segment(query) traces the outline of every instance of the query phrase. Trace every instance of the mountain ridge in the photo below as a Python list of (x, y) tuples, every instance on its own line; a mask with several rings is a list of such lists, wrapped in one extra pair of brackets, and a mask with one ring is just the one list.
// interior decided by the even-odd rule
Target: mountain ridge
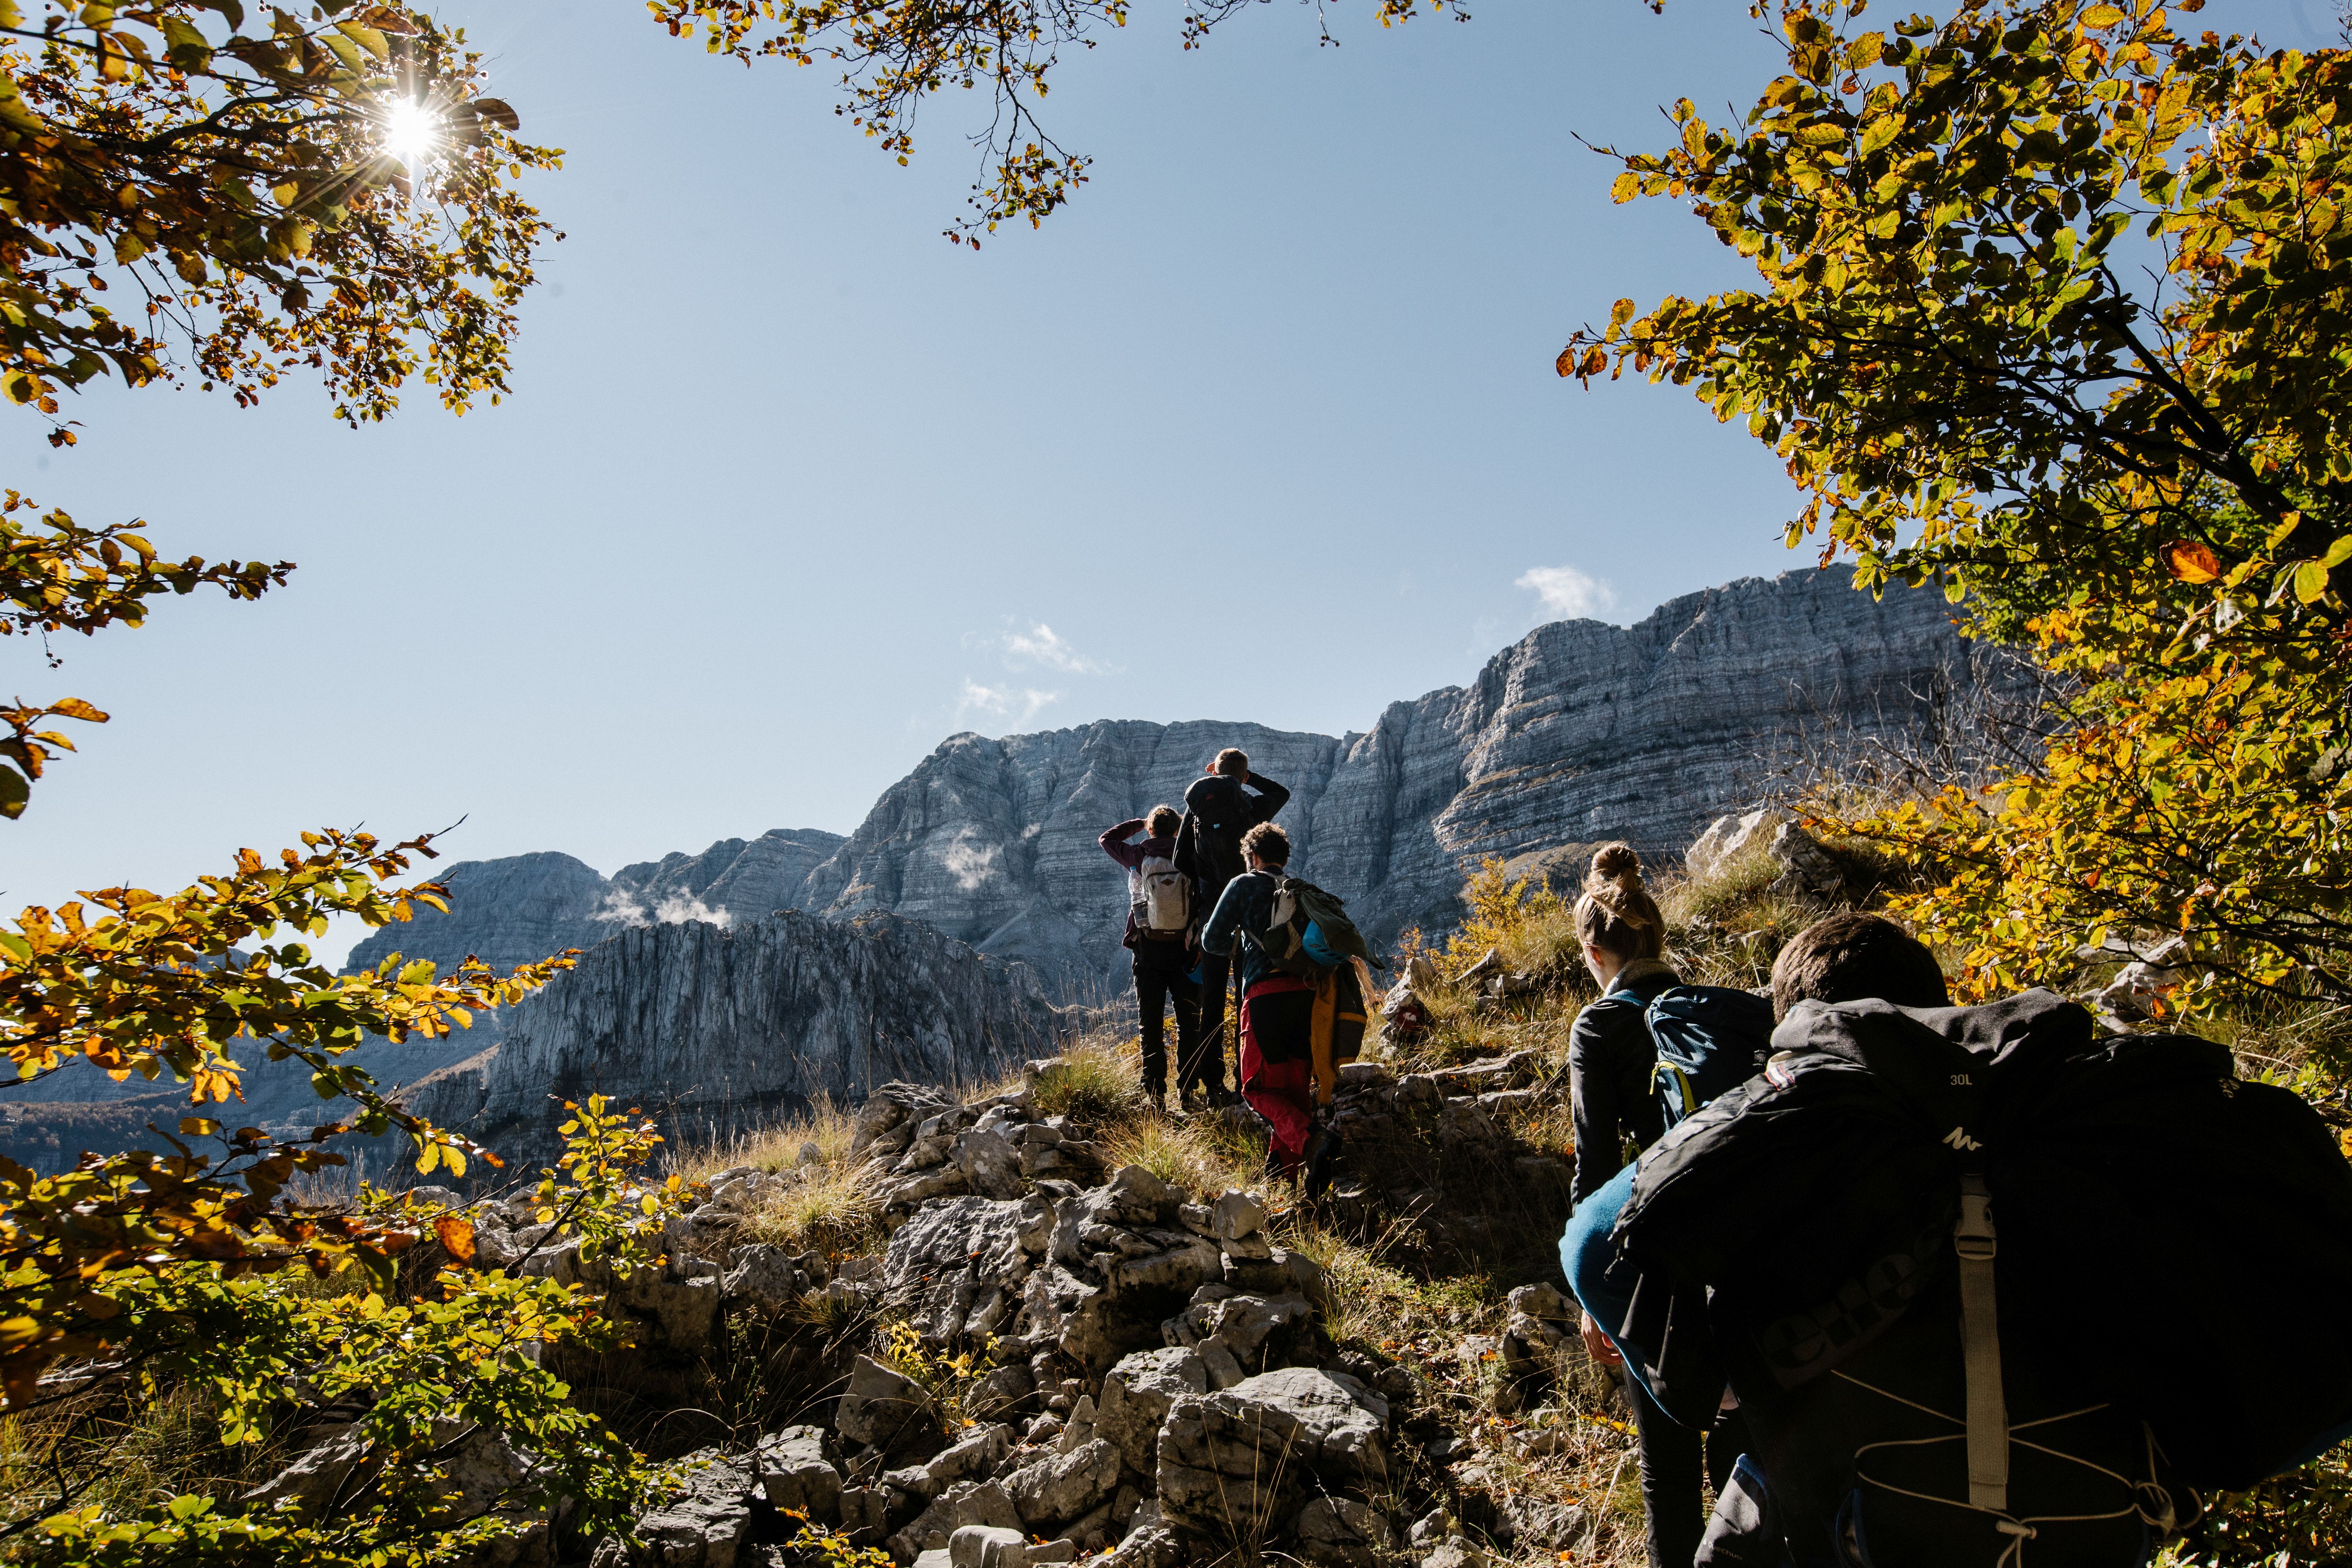
[(2002, 680), (1982, 647), (1961, 639), (1940, 594), (1895, 588), (1877, 597), (1853, 591), (1851, 567), (1744, 579), (1674, 599), (1627, 627), (1588, 620), (1546, 623), (1496, 654), (1472, 681), (1390, 703), (1367, 729), (1330, 736), (1242, 721), (1110, 720), (992, 739), (967, 730), (950, 736), (885, 792), (851, 835), (784, 828), (623, 867), (584, 909), (590, 869), (571, 858), (540, 897), (517, 857), (451, 868), (455, 911), (376, 932), (352, 950), (354, 965), (398, 952), (446, 963), (472, 950), (497, 963), (521, 930), (586, 948), (631, 925), (761, 917), (790, 909), (840, 919), (877, 911), (921, 921), (986, 952), (1031, 963), (1063, 999), (1106, 997), (1122, 990), (1123, 876), (1094, 842), (1102, 828), (1181, 795), (1217, 750), (1237, 744), (1293, 795), (1279, 820), (1293, 837), (1295, 868), (1345, 899), (1375, 942), (1454, 921), (1464, 871), (1477, 862), (1620, 837), (1655, 855), (1675, 855), (1713, 816), (1754, 798), (1808, 724), (1873, 734), (1919, 722), (1951, 691)]

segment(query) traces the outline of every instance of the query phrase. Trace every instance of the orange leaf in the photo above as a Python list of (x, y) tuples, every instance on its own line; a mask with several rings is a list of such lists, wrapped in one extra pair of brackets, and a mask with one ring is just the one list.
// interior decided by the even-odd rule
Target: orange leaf
[(435, 1218), (434, 1226), (436, 1236), (442, 1245), (457, 1262), (470, 1265), (476, 1253), (474, 1226), (463, 1217), (453, 1215), (445, 1215)]
[(2158, 553), (2168, 571), (2175, 579), (2192, 584), (2201, 584), (2215, 581), (2221, 575), (2221, 565), (2210, 548), (2200, 542), (2181, 540), (2169, 542), (2161, 547)]

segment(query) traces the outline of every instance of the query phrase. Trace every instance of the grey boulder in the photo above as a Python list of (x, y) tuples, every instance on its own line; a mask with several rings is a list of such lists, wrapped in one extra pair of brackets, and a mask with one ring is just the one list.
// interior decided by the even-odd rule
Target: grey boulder
[(1052, 1453), (1014, 1472), (1004, 1483), (1024, 1524), (1034, 1531), (1077, 1519), (1108, 1500), (1116, 1490), (1121, 1466), (1119, 1450), (1110, 1443), (1097, 1437), (1066, 1453)]
[(842, 1486), (840, 1474), (830, 1458), (831, 1440), (824, 1428), (813, 1426), (794, 1426), (761, 1438), (751, 1459), (770, 1503), (779, 1509), (797, 1510), (817, 1523), (832, 1523), (838, 1518)]
[(909, 1378), (862, 1354), (855, 1359), (847, 1386), (837, 1405), (835, 1426), (845, 1439), (889, 1450), (917, 1433), (929, 1411), (929, 1396)]

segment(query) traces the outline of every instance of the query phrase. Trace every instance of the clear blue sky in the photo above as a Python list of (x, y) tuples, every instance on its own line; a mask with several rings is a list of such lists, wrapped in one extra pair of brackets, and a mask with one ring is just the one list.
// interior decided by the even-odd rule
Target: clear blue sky
[[(1105, 718), (1235, 718), (1334, 733), (1368, 725), (1388, 701), (1461, 680), (1522, 632), (1579, 598), (1627, 621), (1675, 594), (1799, 564), (1778, 542), (1790, 492), (1769, 453), (1671, 387), (1575, 388), (1550, 370), (1563, 339), (1617, 299), (1726, 286), (1741, 269), (1691, 216), (1664, 202), (1610, 205), (1611, 166), (1575, 140), (1661, 144), (1659, 105), (1688, 94), (1716, 117), (1751, 101), (1777, 58), (1737, 0), (1486, 0), (1472, 21), (1379, 30), (1362, 0), (1331, 6), (1342, 48), (1318, 48), (1312, 8), (1270, 4), (1181, 53), (1172, 7), (1149, 5), (1091, 57), (1066, 58), (1051, 100), (1056, 132), (1098, 158), (1094, 183), (1041, 232), (1003, 233), (976, 256), (940, 239), (978, 164), (960, 138), (981, 102), (932, 104), (913, 168), (901, 170), (837, 121), (822, 68), (737, 68), (669, 40), (632, 0), (452, 0), (532, 136), (570, 154), (535, 195), (571, 237), (550, 252), (518, 346), (517, 397), (456, 420), (419, 385), (393, 424), (349, 432), (311, 389), (289, 384), (255, 411), (194, 391), (80, 396), (81, 446), (52, 456), (26, 415), (0, 435), (8, 483), (91, 521), (145, 516), (166, 551), (299, 561), (291, 585), (255, 605), (168, 599), (144, 630), (59, 640), (56, 672), (21, 638), (0, 645), (9, 693), (85, 696), (115, 716), (38, 787), (28, 816), (0, 830), (0, 900), (12, 907), (123, 879), (163, 889), (316, 825), (363, 823), (390, 837), (467, 818), (446, 847), (457, 858), (560, 847), (601, 868), (782, 826), (852, 829), (875, 797), (951, 731), (1050, 729)], [(2335, 37), (2322, 0), (2218, 0), (2196, 21), (2308, 47)]]

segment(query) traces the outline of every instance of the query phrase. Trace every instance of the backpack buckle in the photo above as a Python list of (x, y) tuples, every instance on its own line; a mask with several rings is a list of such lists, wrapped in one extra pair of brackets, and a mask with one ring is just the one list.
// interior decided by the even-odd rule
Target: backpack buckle
[(1972, 1260), (1991, 1260), (1997, 1254), (1996, 1232), (1990, 1213), (1990, 1196), (1982, 1176), (1966, 1175), (1962, 1176), (1959, 1215), (1954, 1229), (1955, 1248), (1960, 1258)]

